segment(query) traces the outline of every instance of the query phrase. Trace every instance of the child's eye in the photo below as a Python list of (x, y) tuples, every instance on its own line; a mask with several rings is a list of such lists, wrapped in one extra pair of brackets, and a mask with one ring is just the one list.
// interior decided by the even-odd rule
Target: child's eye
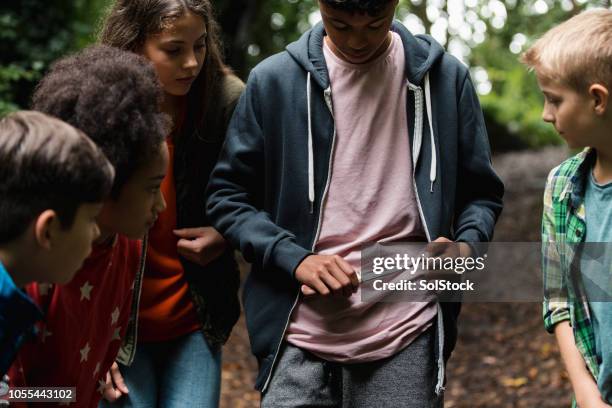
[(373, 25), (372, 25), (368, 27), (372, 30), (377, 30), (381, 28), (382, 26), (382, 22), (381, 24)]
[(173, 48), (171, 49), (164, 49), (166, 50), (164, 51), (170, 55), (175, 55), (179, 53), (180, 52), (180, 48)]
[(336, 30), (343, 31), (348, 30), (349, 26), (347, 25), (343, 25), (333, 24), (333, 26)]

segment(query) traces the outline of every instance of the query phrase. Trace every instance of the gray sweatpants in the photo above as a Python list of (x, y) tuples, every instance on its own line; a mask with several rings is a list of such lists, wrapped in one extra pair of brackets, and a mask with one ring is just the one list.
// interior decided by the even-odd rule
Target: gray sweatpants
[(435, 390), (437, 375), (436, 329), (434, 324), (407, 347), (394, 356), (379, 361), (355, 364), (343, 364), (324, 361), (310, 353), (285, 342), (268, 388), (262, 396), (261, 408), (299, 407), (370, 408), (426, 408), (443, 406), (443, 396), (436, 395)]

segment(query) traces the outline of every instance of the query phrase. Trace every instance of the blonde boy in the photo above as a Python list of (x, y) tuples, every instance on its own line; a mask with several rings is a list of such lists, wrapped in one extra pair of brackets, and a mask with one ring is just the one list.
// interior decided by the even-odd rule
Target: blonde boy
[[(542, 119), (551, 123), (571, 148), (585, 148), (582, 152), (567, 160), (551, 171), (546, 185), (542, 227), (544, 283), (545, 287), (544, 320), (546, 329), (555, 334), (575, 393), (575, 400), (581, 408), (612, 406), (612, 319), (612, 303), (599, 301), (588, 273), (593, 264), (587, 264), (584, 256), (577, 257), (575, 249), (587, 242), (612, 242), (612, 110), (610, 106), (610, 92), (612, 84), (612, 10), (597, 9), (581, 13), (549, 31), (523, 55), (522, 61), (536, 72), (539, 85), (545, 97)], [(609, 251), (599, 258), (607, 284), (602, 288), (610, 294), (610, 268), (612, 257)], [(579, 272), (574, 276), (569, 272), (575, 270)]]

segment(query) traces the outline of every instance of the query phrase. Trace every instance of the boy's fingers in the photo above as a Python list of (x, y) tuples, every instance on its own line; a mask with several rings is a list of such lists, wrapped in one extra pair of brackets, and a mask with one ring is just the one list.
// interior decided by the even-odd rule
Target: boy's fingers
[(307, 297), (311, 296), (316, 295), (317, 292), (308, 286), (303, 284), (301, 287), (301, 291), (303, 295)]
[(117, 363), (114, 363), (111, 368), (111, 375), (113, 382), (118, 390), (122, 393), (126, 394), (129, 393), (129, 390), (120, 371), (119, 367)]
[(324, 295), (324, 296), (329, 295), (330, 291), (328, 288), (321, 279), (314, 279), (311, 283), (307, 284), (313, 289), (316, 290), (319, 294)]
[(320, 278), (323, 282), (332, 292), (336, 293), (340, 293), (342, 290), (342, 286), (338, 280), (334, 277), (330, 271), (325, 272), (327, 273), (321, 273)]
[(357, 290), (358, 289), (360, 284), (359, 279), (359, 278), (356, 271), (352, 269), (351, 270), (347, 275), (352, 285), (353, 290)]
[(359, 286), (359, 279), (357, 274), (348, 262), (338, 255), (335, 259), (336, 263), (341, 269), (344, 273), (349, 279), (353, 287), (353, 289), (357, 289)]
[(427, 245), (425, 250), (428, 257), (433, 257), (439, 256), (445, 251), (446, 245), (441, 243), (436, 242), (432, 242)]
[(444, 254), (449, 250), (449, 246), (455, 243), (449, 239), (445, 237), (440, 237), (435, 240), (431, 242), (427, 245), (426, 250), (429, 256), (440, 256)]
[(345, 297), (349, 297), (352, 293), (352, 286), (351, 282), (349, 278), (340, 267), (335, 264), (328, 268), (332, 276), (340, 283), (342, 292)]

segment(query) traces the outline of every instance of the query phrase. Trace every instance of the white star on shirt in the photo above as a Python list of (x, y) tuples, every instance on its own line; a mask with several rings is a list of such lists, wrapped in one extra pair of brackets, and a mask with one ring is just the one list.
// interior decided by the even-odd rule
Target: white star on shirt
[(100, 371), (101, 365), (100, 363), (97, 363), (96, 367), (93, 374), (93, 377), (96, 378)]
[(119, 327), (115, 329), (113, 336), (111, 340), (112, 341), (116, 340), (120, 340), (120, 333), (121, 327)]
[(80, 288), (81, 295), (80, 299), (81, 301), (84, 299), (90, 300), (91, 291), (93, 288), (94, 287), (88, 283), (90, 282), (86, 281)]
[(98, 383), (98, 389), (97, 389), (100, 394), (104, 394), (104, 391), (106, 387), (106, 385), (105, 381), (101, 380), (99, 380)]
[(81, 358), (80, 362), (82, 362), (87, 361), (88, 357), (88, 352), (89, 354), (90, 348), (89, 343), (87, 343), (84, 348), (80, 350)]
[(117, 323), (120, 313), (118, 307), (116, 307), (113, 312), (111, 316), (111, 324), (113, 325)]

